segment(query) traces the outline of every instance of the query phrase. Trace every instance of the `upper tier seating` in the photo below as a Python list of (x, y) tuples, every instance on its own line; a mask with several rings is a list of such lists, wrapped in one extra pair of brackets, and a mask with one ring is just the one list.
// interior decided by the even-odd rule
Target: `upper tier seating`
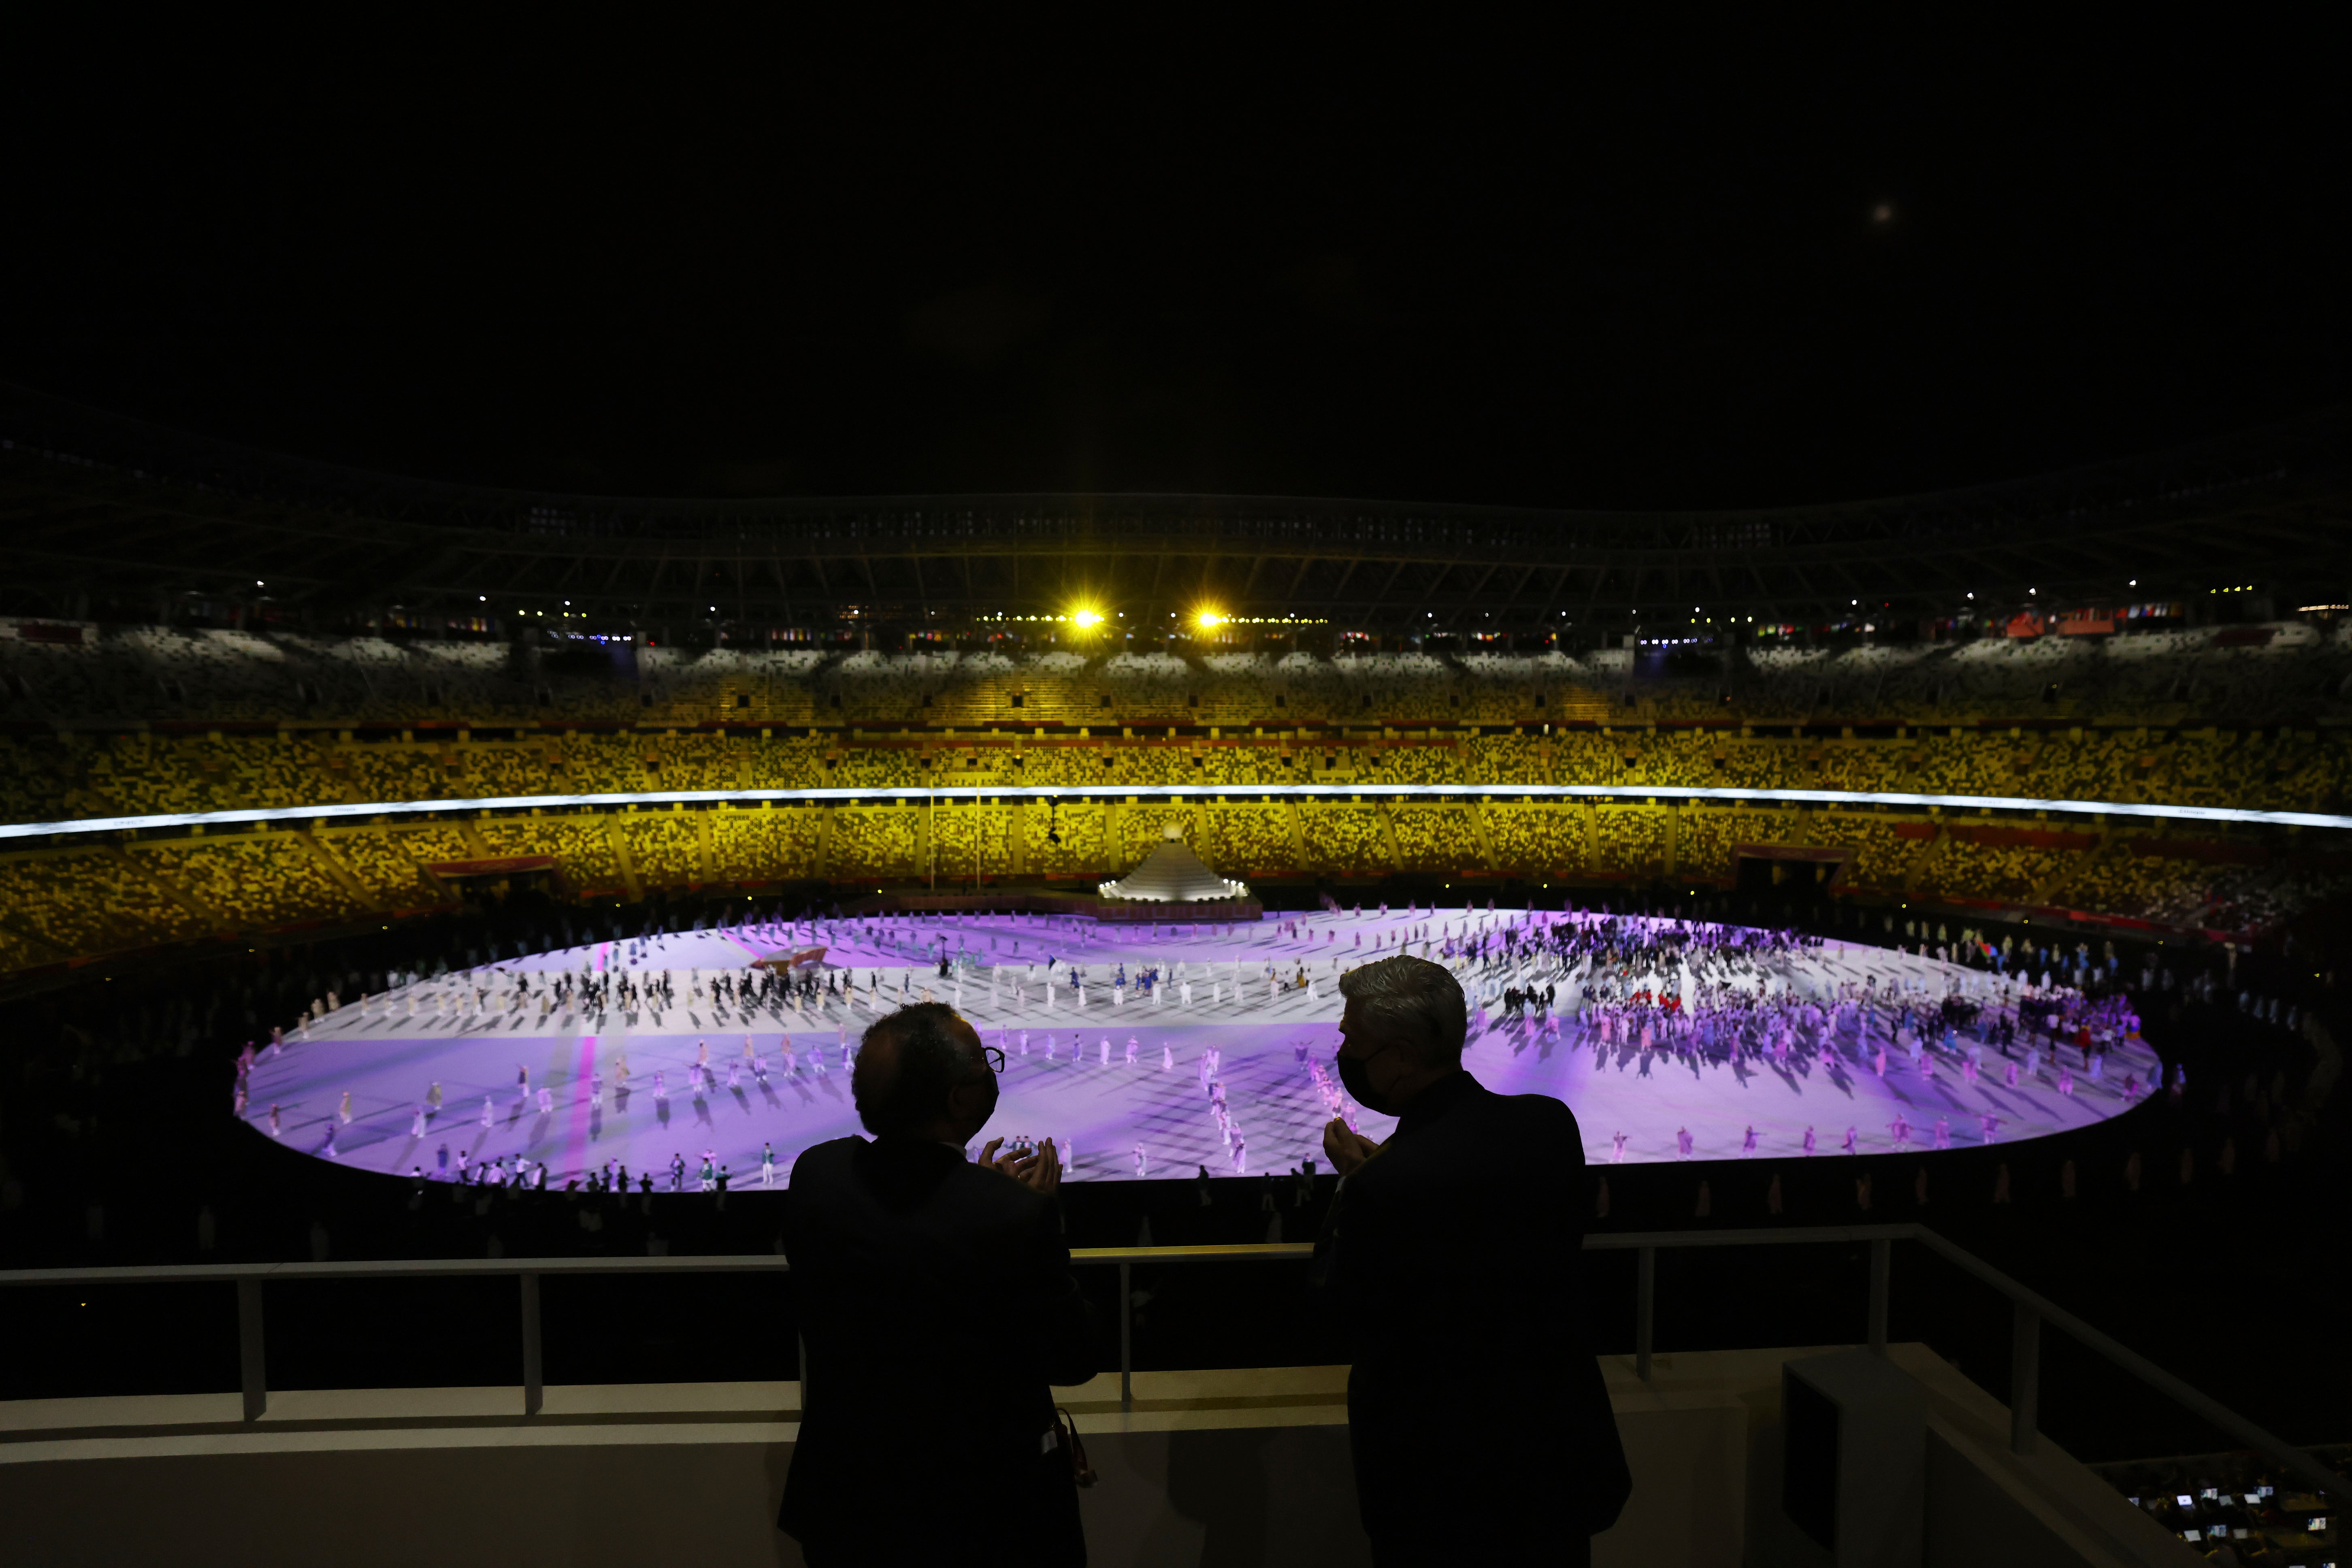
[(0, 721), (299, 722), (372, 726), (457, 720), (482, 725), (536, 721), (937, 726), (1373, 724), (1684, 721), (1937, 726), (2022, 720), (2187, 726), (2200, 721), (2264, 726), (2352, 716), (2352, 626), (2328, 630), (2297, 621), (2265, 626), (1815, 649), (1768, 646), (1683, 662), (1621, 648), (1570, 654), (1414, 653), (1134, 652), (871, 652), (538, 644), (80, 626), (78, 641), (26, 640), (16, 621), (0, 620)]

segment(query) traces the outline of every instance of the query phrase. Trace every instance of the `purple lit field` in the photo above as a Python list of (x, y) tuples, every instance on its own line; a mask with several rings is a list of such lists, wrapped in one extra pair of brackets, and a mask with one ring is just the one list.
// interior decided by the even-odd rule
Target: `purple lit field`
[[(723, 1163), (737, 1190), (758, 1184), (763, 1146), (773, 1146), (780, 1184), (799, 1150), (857, 1131), (843, 1046), (903, 994), (954, 1002), (1008, 1058), (1001, 1106), (986, 1134), (1053, 1138), (1071, 1151), (1071, 1179), (1091, 1181), (1283, 1170), (1319, 1152), (1320, 1127), (1339, 1110), (1376, 1138), (1391, 1124), (1339, 1099), (1328, 1062), (1337, 1044), (1339, 970), (1426, 936), (1432, 956), (1447, 936), (1518, 918), (1461, 909), (1413, 914), (1315, 914), (1234, 928), (1116, 928), (1002, 917), (901, 917), (885, 926), (748, 927), (549, 952), (446, 977), (436, 984), (415, 985), (362, 1007), (348, 1002), (254, 1067), (247, 1119), (266, 1136), (272, 1105), (289, 1147), (388, 1174), (523, 1158), (546, 1164), (551, 1186), (614, 1161), (634, 1173), (652, 1166), (665, 1190), (671, 1158)], [(1736, 1066), (1598, 1037), (1585, 992), (1595, 977), (1574, 970), (1510, 977), (1499, 967), (1461, 971), (1477, 1007), (1465, 1065), (1496, 1090), (1555, 1094), (1577, 1112), (1589, 1162), (1676, 1160), (1685, 1129), (1696, 1159), (1740, 1157), (1752, 1127), (1757, 1158), (1800, 1154), (1809, 1127), (1822, 1158), (1837, 1153), (1850, 1126), (1863, 1152), (1887, 1152), (1904, 1122), (1911, 1147), (1933, 1148), (1940, 1118), (1955, 1147), (1978, 1143), (1989, 1113), (2002, 1142), (2047, 1136), (2120, 1112), (2126, 1075), (2147, 1086), (2156, 1060), (2136, 1039), (2111, 1049), (2100, 1081), (2079, 1073), (2065, 1095), (2051, 1065), (2007, 1088), (1998, 1051), (1974, 1084), (1948, 1058), (1929, 1075), (1893, 1050), (1884, 1078), (1849, 1032), (1832, 1040), (1833, 1066), (1807, 1031), (1786, 1068), (1752, 1058)], [(1905, 985), (1932, 996), (1989, 984), (1982, 973), (1874, 948), (1834, 943), (1701, 973), (1748, 991), (1826, 999), (1842, 981)], [(856, 976), (860, 1000), (802, 1008), (714, 1006), (709, 980), (814, 944), (827, 947), (823, 973)], [(583, 969), (610, 978), (673, 973), (676, 1005), (592, 1014), (510, 1007), (520, 972), (534, 986)], [(1557, 1034), (1501, 1016), (1500, 989), (1512, 983), (1555, 984), (1561, 1016)], [(1129, 975), (1158, 966), (1171, 981), (1156, 997), (1110, 985), (1122, 965)], [(1220, 1125), (1202, 1069), (1214, 1050), (1228, 1121)], [(689, 1088), (689, 1068), (708, 1046), (710, 1086)], [(415, 1136), (417, 1112), (436, 1083), (442, 1105)], [(1269, 996), (1268, 972), (1315, 982)], [(954, 978), (939, 978), (935, 955), (960, 955)], [(1066, 976), (1074, 963), (1086, 981), (1083, 1007)], [(747, 1035), (766, 1070), (762, 1082), (744, 1053)], [(1043, 983), (1049, 953), (1056, 981), (1050, 1009)], [(489, 1012), (473, 1006), (476, 985), (493, 992)]]

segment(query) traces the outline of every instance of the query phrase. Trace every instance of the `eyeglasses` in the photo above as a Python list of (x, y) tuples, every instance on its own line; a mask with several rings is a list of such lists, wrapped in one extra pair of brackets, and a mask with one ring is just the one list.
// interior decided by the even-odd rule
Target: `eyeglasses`
[(1000, 1075), (1004, 1072), (1006, 1065), (1006, 1056), (1001, 1047), (984, 1046), (983, 1050), (992, 1071)]

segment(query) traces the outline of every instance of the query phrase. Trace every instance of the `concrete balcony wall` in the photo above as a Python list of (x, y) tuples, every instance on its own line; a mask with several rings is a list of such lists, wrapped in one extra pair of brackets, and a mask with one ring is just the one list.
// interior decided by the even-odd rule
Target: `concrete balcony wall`
[[(793, 1383), (549, 1387), (541, 1414), (524, 1418), (520, 1388), (275, 1392), (260, 1422), (242, 1423), (236, 1394), (0, 1405), (0, 1536), (10, 1565), (154, 1562), (353, 1567), (449, 1560), (499, 1563), (799, 1564), (800, 1553), (772, 1524), (797, 1427), (799, 1389)], [(1081, 1498), (1093, 1563), (1160, 1568), (1359, 1568), (1369, 1563), (1349, 1469), (1342, 1367), (1138, 1374), (1136, 1409), (1121, 1413), (1115, 1377), (1065, 1392), (1102, 1481)], [(1595, 1563), (1659, 1568), (1827, 1563), (1828, 1557), (1780, 1515), (1780, 1366), (1797, 1350), (1661, 1354), (1647, 1385), (1633, 1376), (1630, 1357), (1603, 1362), (1636, 1481), (1633, 1499), (1619, 1526), (1596, 1542)], [(1929, 1391), (1928, 1564), (2117, 1565), (2200, 1560), (2050, 1444), (2030, 1459), (2006, 1454), (2007, 1412), (1920, 1345), (1895, 1345), (1890, 1354)]]

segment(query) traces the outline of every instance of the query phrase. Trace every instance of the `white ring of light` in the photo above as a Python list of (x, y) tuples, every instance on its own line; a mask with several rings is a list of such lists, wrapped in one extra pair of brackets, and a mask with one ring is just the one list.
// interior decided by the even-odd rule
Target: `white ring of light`
[(765, 802), (1019, 801), (1057, 798), (1163, 800), (1207, 805), (1215, 797), (1287, 797), (1383, 799), (1465, 797), (1545, 800), (1618, 799), (1690, 800), (1775, 804), (1884, 805), (2135, 817), (2275, 826), (2352, 829), (2352, 816), (2179, 805), (1906, 793), (1655, 785), (1381, 784), (1357, 784), (982, 786), (692, 791), (512, 796), (261, 808), (0, 825), (0, 840), (200, 826), (518, 810), (682, 804), (724, 805)]

